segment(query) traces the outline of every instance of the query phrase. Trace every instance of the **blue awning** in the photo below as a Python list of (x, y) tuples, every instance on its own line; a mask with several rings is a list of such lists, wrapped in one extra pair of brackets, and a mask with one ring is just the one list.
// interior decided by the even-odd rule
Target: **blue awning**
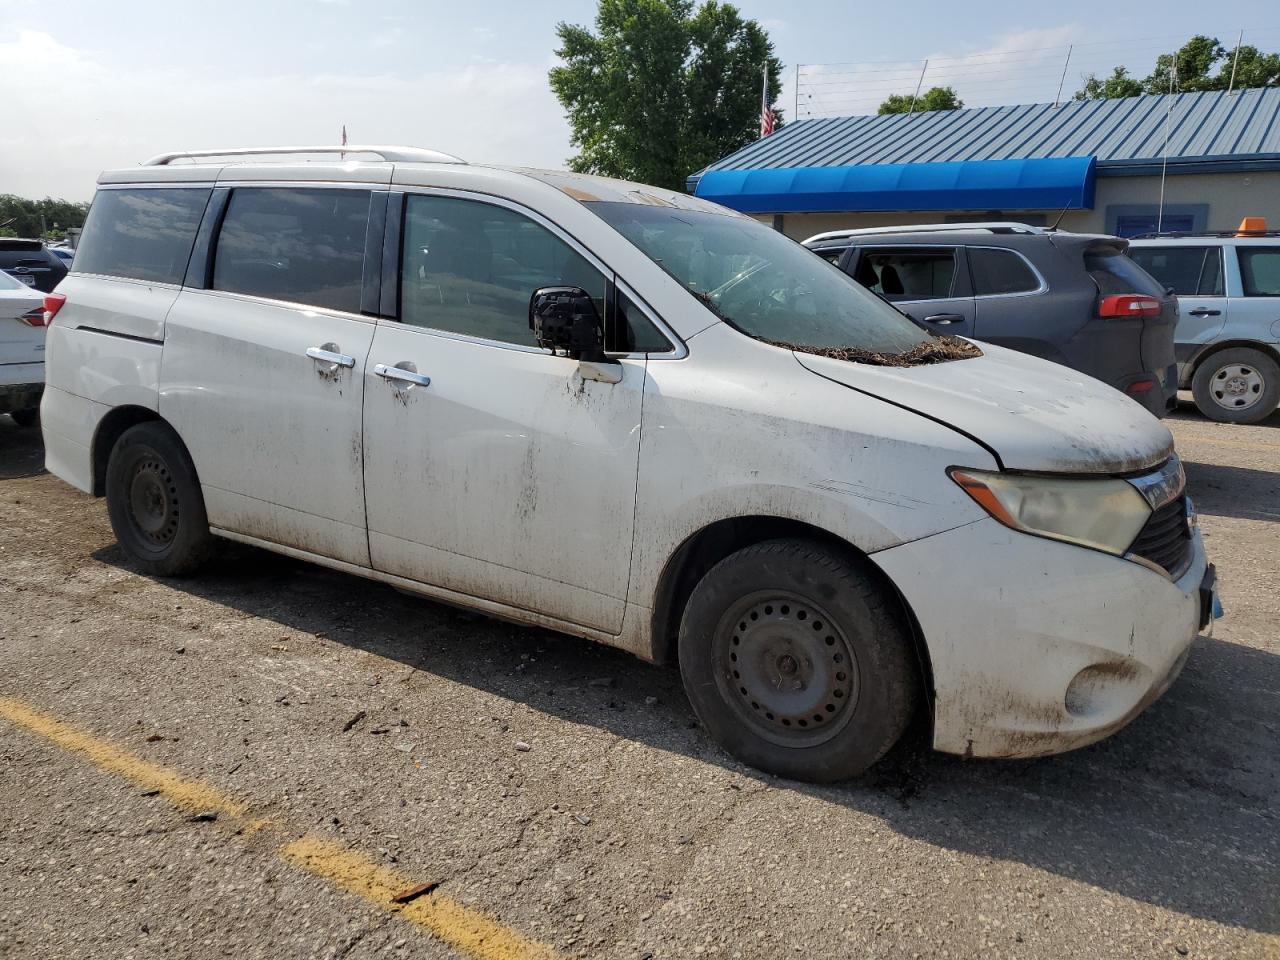
[(697, 183), (695, 195), (745, 213), (768, 213), (894, 211), (1087, 209), (1094, 205), (1095, 157), (1083, 157), (860, 165), (856, 166), (713, 170), (703, 173)]

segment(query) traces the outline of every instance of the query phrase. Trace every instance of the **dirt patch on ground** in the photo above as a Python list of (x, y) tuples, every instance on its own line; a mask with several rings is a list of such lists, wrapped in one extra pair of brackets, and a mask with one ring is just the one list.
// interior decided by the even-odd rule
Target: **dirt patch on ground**
[(976, 345), (957, 337), (944, 335), (922, 342), (910, 350), (900, 354), (881, 353), (857, 347), (814, 347), (775, 341), (767, 341), (778, 347), (844, 361), (891, 367), (907, 367), (980, 357), (983, 353)]

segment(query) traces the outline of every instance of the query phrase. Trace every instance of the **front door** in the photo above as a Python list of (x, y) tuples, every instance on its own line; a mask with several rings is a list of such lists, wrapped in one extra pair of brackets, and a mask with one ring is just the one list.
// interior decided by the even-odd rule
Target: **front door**
[(211, 526), (364, 566), (369, 563), (364, 513), (361, 432), (363, 369), (373, 337), (374, 319), (359, 314), (371, 193), (368, 189), (246, 187), (233, 189), (216, 243), (210, 290), (183, 289), (167, 318), (158, 412), (175, 427), (191, 453), (203, 490)]
[(864, 246), (854, 251), (846, 267), (857, 280), (886, 299), (920, 325), (934, 333), (967, 336), (974, 336), (974, 302), (965, 265), (963, 248), (945, 245), (909, 245), (889, 247)]
[(396, 320), (379, 321), (365, 377), (365, 462), (370, 550), (375, 569), (612, 633), (620, 632), (628, 583), (645, 360), (623, 358), (618, 384), (582, 378), (577, 362), (536, 347), (528, 319), (529, 298), (537, 287), (571, 285), (587, 289), (603, 311), (608, 289), (607, 274), (573, 243), (533, 215), (497, 202), (457, 196), (414, 194), (405, 198)]

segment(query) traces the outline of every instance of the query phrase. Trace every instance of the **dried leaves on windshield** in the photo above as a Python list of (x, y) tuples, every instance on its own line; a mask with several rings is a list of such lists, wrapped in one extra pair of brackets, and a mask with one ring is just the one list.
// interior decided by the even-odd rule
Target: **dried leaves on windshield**
[(769, 340), (773, 345), (787, 349), (850, 362), (892, 367), (909, 367), (983, 356), (982, 351), (976, 345), (957, 337), (944, 335), (925, 340), (912, 349), (902, 353), (881, 353), (857, 347), (813, 347)]

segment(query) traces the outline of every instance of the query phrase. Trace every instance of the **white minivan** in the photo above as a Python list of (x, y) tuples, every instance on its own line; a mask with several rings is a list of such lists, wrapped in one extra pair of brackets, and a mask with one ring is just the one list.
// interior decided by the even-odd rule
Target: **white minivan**
[(581, 175), (474, 165), (426, 149), (349, 147), (339, 159), (316, 147), (162, 155), (138, 167), (103, 174), (49, 336), (42, 422), (49, 470), (83, 491), (103, 496), (120, 545), (142, 571), (167, 577), (194, 573), (217, 537), (258, 545), (458, 605), (618, 646), (652, 662), (677, 660), (693, 707), (713, 738), (744, 761), (788, 777), (826, 781), (854, 776), (885, 754), (919, 712), (929, 717), (935, 748), (969, 756), (1028, 757), (1080, 747), (1118, 730), (1170, 686), (1215, 607), (1214, 583), (1169, 431), (1134, 401), (1098, 381), (1018, 352), (928, 333), (817, 255), (748, 217), (669, 190)]

